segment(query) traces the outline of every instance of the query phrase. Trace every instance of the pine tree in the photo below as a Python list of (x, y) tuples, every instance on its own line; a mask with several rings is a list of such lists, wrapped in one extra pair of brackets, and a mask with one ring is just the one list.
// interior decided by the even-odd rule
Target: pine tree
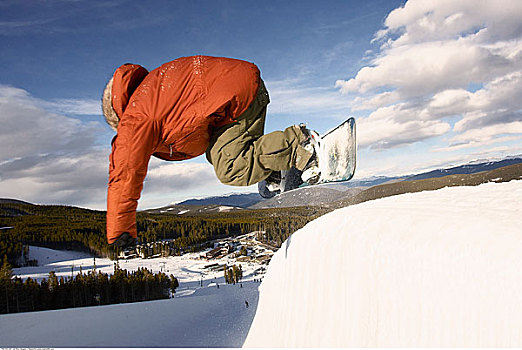
[(170, 277), (170, 288), (172, 295), (174, 294), (176, 289), (179, 287), (179, 283), (178, 279), (171, 274)]
[(58, 279), (55, 272), (54, 271), (50, 271), (48, 276), (49, 288), (51, 291), (55, 291), (58, 287), (59, 283), (58, 284)]
[(13, 285), (12, 280), (12, 271), (11, 266), (8, 261), (6, 255), (4, 255), (2, 266), (0, 269), (0, 285), (1, 291), (0, 289), (1, 296), (0, 300), (3, 301), (0, 306), (3, 313), (8, 313), (12, 311), (12, 307), (10, 304), (10, 299), (12, 296), (12, 289)]

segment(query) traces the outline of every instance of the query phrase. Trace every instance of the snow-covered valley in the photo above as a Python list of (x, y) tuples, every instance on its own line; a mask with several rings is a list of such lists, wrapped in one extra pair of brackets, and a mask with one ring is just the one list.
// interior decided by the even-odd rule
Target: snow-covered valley
[[(522, 268), (522, 179), (504, 183), (488, 183), (477, 186), (444, 188), (440, 190), (406, 194), (379, 199), (340, 209), (323, 216), (293, 234), (274, 255), (261, 285), (255, 272), (260, 265), (244, 263), (244, 285), (224, 285), (223, 272), (207, 271), (209, 262), (190, 256), (121, 261), (121, 267), (130, 270), (144, 266), (155, 272), (161, 271), (177, 276), (180, 282), (175, 298), (158, 301), (7, 315), (0, 316), (0, 345), (11, 347), (29, 346), (186, 347), (270, 347), (427, 346), (522, 346), (522, 313), (520, 272)], [(72, 268), (87, 270), (94, 266), (92, 257), (49, 256), (49, 252), (41, 252), (58, 275), (70, 276)], [(22, 276), (46, 277), (43, 267), (15, 269), (14, 274)], [(96, 258), (96, 268), (109, 273), (113, 268), (112, 261)]]

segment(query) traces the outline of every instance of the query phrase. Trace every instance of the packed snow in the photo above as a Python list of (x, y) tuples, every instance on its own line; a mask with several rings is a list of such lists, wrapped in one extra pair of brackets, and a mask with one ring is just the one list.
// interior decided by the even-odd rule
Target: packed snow
[(292, 235), (274, 256), (260, 289), (258, 308), (244, 347), (432, 347), (485, 347), (522, 346), (522, 253), (522, 180), (505, 183), (489, 183), (474, 187), (456, 187), (384, 198), (341, 209), (317, 219)]
[[(146, 302), (47, 311), (0, 315), (0, 346), (5, 347), (117, 347), (160, 347), (164, 348), (175, 347), (240, 347), (244, 341), (255, 312), (258, 294), (257, 289), (258, 283), (245, 282), (242, 289), (239, 285), (221, 285), (219, 289), (215, 286), (197, 289), (192, 295), (178, 298)], [(244, 301), (249, 303), (248, 309)]]

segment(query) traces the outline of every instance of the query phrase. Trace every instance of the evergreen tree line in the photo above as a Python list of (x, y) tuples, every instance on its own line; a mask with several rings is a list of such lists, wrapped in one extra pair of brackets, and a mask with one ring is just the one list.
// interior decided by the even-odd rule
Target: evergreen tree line
[(224, 274), (225, 280), (227, 284), (232, 284), (239, 283), (243, 277), (243, 273), (241, 265), (239, 267), (236, 265), (229, 267), (226, 264), (224, 267)]
[[(169, 255), (175, 255), (187, 250), (196, 251), (202, 249), (212, 240), (234, 236), (254, 231), (265, 231), (260, 240), (271, 245), (278, 247), (294, 232), (308, 222), (325, 213), (325, 209), (313, 207), (244, 210), (224, 213), (211, 213), (191, 215), (154, 214), (143, 212), (137, 213), (138, 240), (143, 243), (169, 240)], [(115, 259), (118, 253), (108, 246), (105, 237), (105, 212), (66, 206), (54, 206), (13, 203), (1, 203), (0, 208), (0, 227), (14, 227), (9, 230), (0, 230), (0, 258), (6, 256), (11, 265), (19, 267), (24, 245), (34, 245), (57, 249), (68, 249), (88, 252), (94, 255)]]
[(178, 280), (172, 275), (168, 276), (162, 272), (154, 274), (145, 268), (141, 268), (131, 273), (122, 269), (115, 263), (114, 273), (110, 275), (98, 271), (94, 269), (86, 273), (80, 272), (73, 278), (57, 277), (53, 270), (49, 274), (48, 279), (43, 279), (40, 283), (28, 277), (25, 281), (18, 277), (13, 278), (11, 267), (5, 259), (0, 272), (0, 314), (22, 312), (47, 310), (110, 304), (144, 301), (169, 298), (179, 285)]

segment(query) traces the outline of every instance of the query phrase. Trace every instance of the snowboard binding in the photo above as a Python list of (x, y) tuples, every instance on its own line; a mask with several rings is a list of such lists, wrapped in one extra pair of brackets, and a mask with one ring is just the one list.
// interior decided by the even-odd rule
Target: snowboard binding
[(294, 189), (300, 186), (303, 182), (301, 178), (302, 172), (296, 168), (293, 167), (286, 171), (273, 171), (267, 179), (263, 180), (258, 183), (258, 191), (260, 195), (264, 198), (271, 198), (278, 194)]
[(301, 176), (302, 182), (309, 185), (313, 185), (319, 182), (321, 175), (321, 171), (319, 165), (319, 161), (318, 157), (320, 150), (321, 141), (321, 137), (316, 131), (308, 129), (301, 123), (301, 128), (303, 132), (307, 137), (307, 139), (303, 145), (304, 149), (311, 153), (312, 155), (309, 160), (302, 172)]

